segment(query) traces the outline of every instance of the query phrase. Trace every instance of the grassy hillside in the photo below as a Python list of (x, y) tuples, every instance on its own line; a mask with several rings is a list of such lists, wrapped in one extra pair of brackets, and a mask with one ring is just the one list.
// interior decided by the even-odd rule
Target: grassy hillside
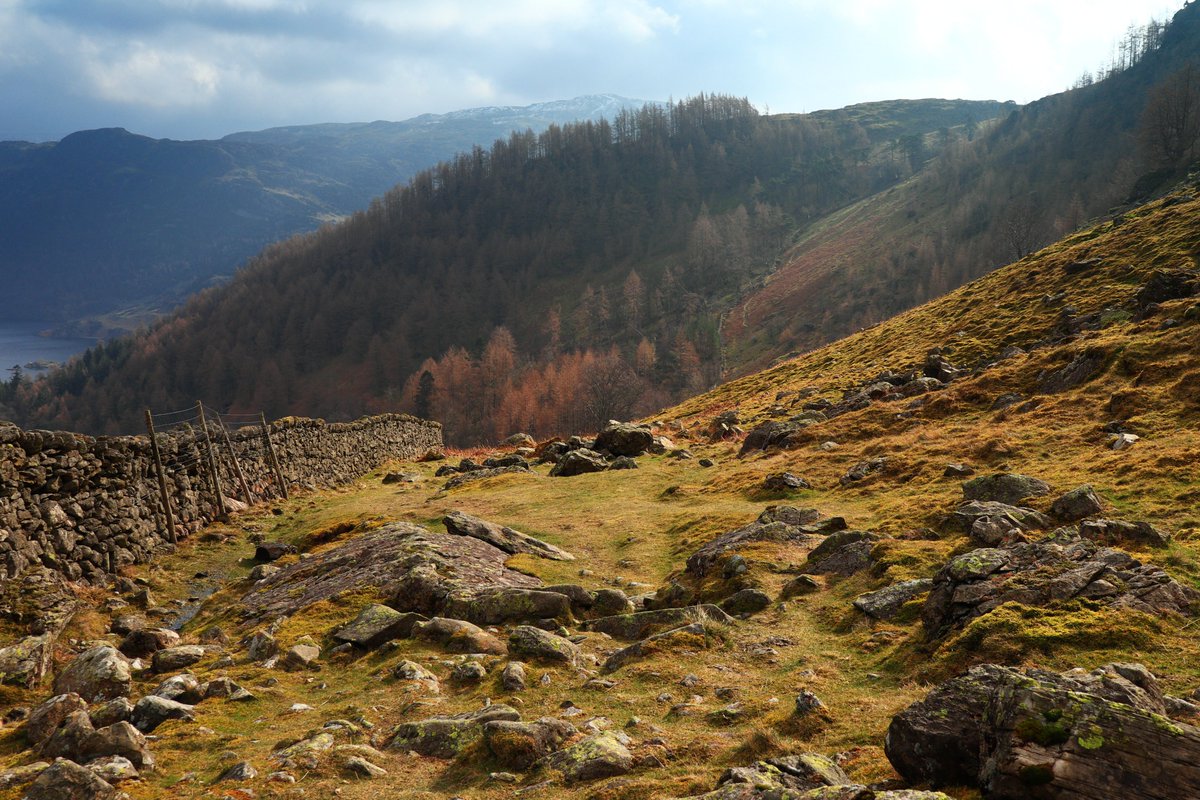
[[(946, 518), (963, 498), (962, 478), (944, 476), (947, 464), (968, 464), (980, 475), (1012, 471), (1046, 480), (1051, 492), (1022, 503), (1046, 513), (1055, 497), (1084, 483), (1093, 486), (1108, 519), (1147, 522), (1173, 536), (1165, 547), (1121, 540), (1115, 545), (1191, 587), (1200, 587), (1200, 399), (1200, 284), (1155, 293), (1172, 276), (1194, 281), (1200, 261), (1200, 202), (1193, 187), (1078, 233), (939, 299), (821, 349), (714, 389), (657, 416), (659, 428), (696, 457), (641, 456), (636, 469), (552, 479), (545, 466), (445, 489), (432, 464), (395, 465), (415, 482), (383, 484), (381, 470), (348, 489), (252, 510), (198, 537), (166, 560), (138, 572), (164, 607), (215, 590), (183, 632), (190, 640), (214, 624), (227, 630), (232, 665), (219, 666), (214, 652), (193, 668), (203, 681), (225, 673), (259, 696), (252, 704), (204, 700), (193, 723), (166, 722), (152, 744), (161, 770), (123, 788), (136, 798), (190, 796), (236, 759), (250, 760), (261, 777), (218, 785), (273, 796), (307, 795), (500, 798), (515, 788), (488, 775), (511, 770), (479, 745), (451, 760), (390, 750), (372, 756), (389, 774), (368, 780), (351, 777), (329, 753), (295, 775), (295, 786), (267, 782), (274, 752), (340, 718), (374, 726), (336, 739), (382, 747), (395, 725), (497, 702), (514, 703), (526, 721), (548, 716), (628, 732), (635, 763), (628, 775), (565, 785), (553, 770), (515, 770), (522, 797), (677, 798), (710, 791), (724, 770), (770, 756), (811, 751), (836, 755), (855, 782), (895, 779), (881, 747), (889, 719), (937, 682), (984, 661), (1059, 670), (1117, 661), (1145, 663), (1172, 695), (1187, 696), (1200, 682), (1200, 650), (1190, 617), (1113, 607), (1090, 599), (1003, 604), (940, 636), (922, 626), (923, 594), (888, 621), (872, 620), (851, 605), (858, 596), (904, 580), (933, 577), (948, 559), (978, 546)], [(766, 609), (602, 675), (596, 667), (532, 666), (526, 691), (508, 692), (498, 684), (504, 658), (483, 658), (489, 674), (479, 684), (459, 684), (447, 676), (465, 657), (405, 638), (357, 659), (323, 655), (320, 672), (282, 672), (248, 661), (240, 639), (268, 622), (242, 623), (252, 535), (293, 543), (306, 555), (285, 557), (279, 565), (321, 556), (392, 520), (408, 520), (439, 531), (441, 514), (457, 509), (509, 526), (573, 552), (573, 563), (513, 555), (507, 564), (548, 584), (577, 583), (590, 590), (621, 587), (633, 594), (678, 582), (704, 600), (719, 600), (735, 588), (758, 588), (772, 599)], [(848, 575), (814, 574), (809, 593), (781, 599), (823, 535), (802, 542), (756, 541), (735, 548), (747, 570), (730, 578), (688, 574), (683, 565), (700, 546), (781, 502), (844, 518), (850, 529), (877, 533), (865, 568)], [(904, 398), (884, 398), (797, 431), (786, 448), (740, 454), (744, 437), (709, 439), (713, 418), (735, 409), (745, 428), (790, 417), (823, 398), (835, 404), (886, 372), (921, 371), (934, 347), (961, 373), (945, 386)], [(303, 609), (271, 627), (284, 648), (307, 636), (328, 650), (330, 632), (380, 596), (365, 590), (347, 592)], [(416, 660), (443, 680), (438, 693), (389, 677), (404, 659)], [(623, 644), (568, 622), (584, 653), (603, 659)], [(82, 640), (102, 637), (110, 614), (97, 609), (78, 616), (72, 633)], [(18, 731), (0, 731), (0, 752), (9, 766), (30, 759)], [(763, 488), (764, 477), (786, 470), (809, 481), (812, 488), (778, 492)], [(827, 711), (800, 719), (793, 714), (793, 698), (803, 689), (817, 694)], [(859, 481), (841, 480), (857, 464), (883, 457), (883, 467)], [(1129, 449), (1112, 450), (1109, 426), (1141, 436)], [(1065, 382), (1052, 376), (1082, 360), (1090, 366)], [(974, 788), (941, 787), (958, 800), (981, 797)], [(7, 703), (41, 698), (5, 688)], [(288, 712), (299, 701), (314, 710)]]

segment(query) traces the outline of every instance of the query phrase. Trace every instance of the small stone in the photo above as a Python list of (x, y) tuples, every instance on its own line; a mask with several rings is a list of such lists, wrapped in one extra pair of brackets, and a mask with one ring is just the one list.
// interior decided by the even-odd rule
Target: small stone
[(487, 676), (487, 671), (483, 664), (476, 661), (469, 661), (455, 667), (451, 673), (451, 679), (459, 683), (467, 684), (480, 682)]
[(1128, 433), (1120, 433), (1112, 436), (1110, 443), (1110, 449), (1117, 451), (1125, 450), (1131, 447), (1141, 439), (1136, 434)]
[(226, 769), (217, 777), (214, 783), (218, 783), (228, 781), (246, 781), (257, 777), (258, 773), (257, 769), (248, 761), (239, 761)]
[(374, 778), (384, 776), (388, 774), (386, 770), (360, 756), (350, 756), (343, 761), (343, 768), (355, 775), (362, 778)]
[(801, 718), (807, 717), (815, 712), (822, 713), (826, 713), (826, 706), (815, 694), (807, 690), (802, 690), (795, 698), (794, 716)]
[(523, 663), (518, 661), (510, 661), (504, 668), (501, 675), (501, 685), (506, 691), (513, 692), (525, 691), (527, 684), (527, 679), (525, 667)]

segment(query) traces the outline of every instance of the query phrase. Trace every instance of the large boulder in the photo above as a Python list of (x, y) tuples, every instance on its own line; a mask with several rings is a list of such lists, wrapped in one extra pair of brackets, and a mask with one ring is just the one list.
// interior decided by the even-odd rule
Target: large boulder
[(163, 628), (143, 628), (129, 632), (118, 646), (122, 654), (130, 658), (141, 658), (151, 656), (157, 651), (178, 645), (180, 641), (180, 637), (178, 633), (172, 630)]
[(373, 649), (392, 639), (410, 637), (413, 625), (423, 620), (423, 616), (412, 613), (403, 613), (382, 604), (372, 604), (363, 608), (353, 621), (335, 631), (332, 637), (335, 641), (352, 644), (365, 649)]
[(136, 704), (129, 720), (141, 733), (150, 733), (167, 720), (177, 719), (191, 722), (194, 718), (194, 706), (158, 696), (152, 695), (141, 698)]
[(55, 639), (54, 633), (46, 632), (41, 634), (26, 637), (14, 644), (0, 649), (0, 683), (27, 688), (32, 688), (40, 684), (49, 670)]
[(881, 534), (865, 531), (843, 530), (830, 535), (809, 553), (801, 571), (806, 574), (833, 574), (845, 576), (852, 575), (870, 566), (872, 553), (877, 542), (883, 538)]
[(1091, 486), (1084, 485), (1065, 493), (1053, 502), (1050, 509), (1052, 514), (1067, 522), (1073, 522), (1099, 514), (1103, 509), (1102, 503)]
[(75, 693), (89, 703), (129, 695), (132, 679), (129, 661), (112, 646), (100, 645), (85, 651), (74, 658), (58, 676), (54, 685), (56, 694)]
[(508, 642), (508, 652), (514, 657), (535, 661), (573, 665), (579, 662), (580, 652), (577, 646), (567, 639), (531, 626), (517, 626), (510, 635)]
[(1163, 717), (1162, 695), (1153, 676), (1140, 665), (1112, 664), (1090, 672), (1075, 670), (1061, 674), (991, 665), (980, 666), (940, 686), (891, 720), (884, 750), (896, 770), (910, 782), (978, 787), (988, 800), (1024, 800), (1028, 798), (1062, 798), (1066, 800), (1166, 800), (1200, 796), (1200, 729)]
[(925, 578), (900, 582), (860, 596), (854, 600), (853, 605), (865, 614), (877, 620), (889, 620), (896, 616), (904, 605), (908, 601), (929, 591), (933, 585), (932, 579)]
[(566, 720), (545, 717), (529, 723), (515, 721), (497, 720), (484, 723), (482, 731), (486, 746), (498, 763), (509, 769), (526, 770), (536, 761), (559, 749), (565, 742), (577, 733), (575, 727)]
[(455, 592), (447, 596), (442, 612), (447, 616), (483, 625), (495, 625), (508, 623), (552, 619), (565, 622), (572, 618), (570, 598), (561, 593), (522, 588), (511, 587), (497, 589)]
[(575, 560), (573, 555), (553, 545), (510, 528), (495, 524), (459, 511), (452, 511), (442, 519), (447, 531), (453, 535), (472, 537), (484, 541), (509, 554), (525, 553), (552, 560), (567, 561)]
[(1120, 608), (1129, 608), (1151, 614), (1191, 614), (1200, 597), (1199, 591), (1176, 582), (1155, 565), (1141, 563), (1122, 551), (1101, 547), (1085, 539), (1067, 535), (1036, 542), (1018, 543), (998, 548), (981, 548), (952, 558), (938, 573), (922, 611), (923, 624), (930, 636), (938, 636), (1011, 600), (1031, 606), (1045, 606), (1053, 602), (1081, 598)]
[(155, 762), (148, 749), (145, 737), (129, 722), (123, 721), (103, 728), (97, 729), (89, 736), (78, 754), (79, 759), (86, 762), (96, 758), (111, 756), (119, 756), (127, 759), (140, 770), (153, 768)]
[(652, 445), (654, 437), (649, 428), (628, 423), (617, 423), (609, 425), (598, 434), (595, 443), (595, 450), (608, 452), (615, 456), (637, 457), (648, 451)]
[(35, 707), (30, 713), (24, 727), (24, 733), (28, 742), (36, 749), (46, 742), (73, 713), (87, 711), (88, 704), (77, 693), (67, 693), (52, 697)]
[(966, 482), (962, 486), (965, 501), (993, 501), (1015, 506), (1026, 498), (1047, 495), (1050, 491), (1049, 485), (1038, 479), (1014, 473), (998, 473), (993, 475), (981, 476)]
[(604, 731), (581, 740), (570, 746), (549, 755), (537, 762), (539, 768), (560, 772), (565, 784), (570, 785), (579, 782), (624, 775), (633, 768), (633, 757), (627, 746), (630, 742), (629, 737), (620, 731)]
[(402, 723), (395, 728), (387, 745), (389, 749), (415, 752), (422, 755), (446, 759), (452, 758), (482, 739), (484, 724), (494, 721), (520, 721), (520, 713), (510, 706), (499, 704), (493, 704), (482, 709), (450, 716), (432, 718), (414, 722)]
[(159, 673), (171, 672), (186, 668), (202, 660), (206, 654), (205, 647), (200, 645), (180, 645), (159, 650), (154, 653), (152, 659), (152, 668), (154, 672)]
[(600, 454), (590, 449), (582, 448), (570, 451), (561, 456), (549, 473), (551, 477), (570, 477), (579, 475), (604, 471), (608, 468), (608, 464)]
[(23, 800), (115, 800), (118, 796), (118, 790), (88, 769), (65, 759), (58, 759), (50, 766), (41, 772), (28, 788), (23, 796)]
[(445, 650), (452, 653), (481, 653), (493, 655), (505, 655), (508, 651), (503, 641), (470, 622), (448, 618), (436, 617), (426, 622), (418, 623), (413, 627), (413, 637), (438, 644)]

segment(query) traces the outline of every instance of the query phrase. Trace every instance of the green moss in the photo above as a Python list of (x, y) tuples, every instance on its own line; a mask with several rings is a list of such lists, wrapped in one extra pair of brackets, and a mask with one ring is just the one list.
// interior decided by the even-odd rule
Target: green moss
[(1020, 770), (1019, 775), (1021, 782), (1027, 786), (1032, 786), (1045, 785), (1051, 783), (1054, 778), (1052, 770), (1050, 767), (1043, 765), (1032, 765), (1024, 767)]
[(1066, 743), (1070, 737), (1070, 724), (1062, 719), (1046, 720), (1044, 714), (1042, 720), (1032, 717), (1027, 717), (1023, 719), (1015, 726), (1014, 731), (1021, 739), (1039, 744), (1043, 746), (1051, 746)]

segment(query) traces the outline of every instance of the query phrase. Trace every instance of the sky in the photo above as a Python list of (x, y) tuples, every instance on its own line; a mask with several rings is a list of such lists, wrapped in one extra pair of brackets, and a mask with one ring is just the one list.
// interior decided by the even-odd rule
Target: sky
[(492, 105), (520, 105), (606, 92), (646, 100), (678, 99), (708, 91), (748, 97), (762, 112), (804, 112), (875, 100), (929, 97), (1030, 101), (1062, 90), (1110, 60), (1114, 44), (1130, 25), (1171, 17), (1184, 0), (457, 0), (0, 0), (0, 140), (54, 141), (76, 130), (115, 126), (159, 138), (217, 138), (231, 132), (294, 124), (406, 119), (417, 115)]

